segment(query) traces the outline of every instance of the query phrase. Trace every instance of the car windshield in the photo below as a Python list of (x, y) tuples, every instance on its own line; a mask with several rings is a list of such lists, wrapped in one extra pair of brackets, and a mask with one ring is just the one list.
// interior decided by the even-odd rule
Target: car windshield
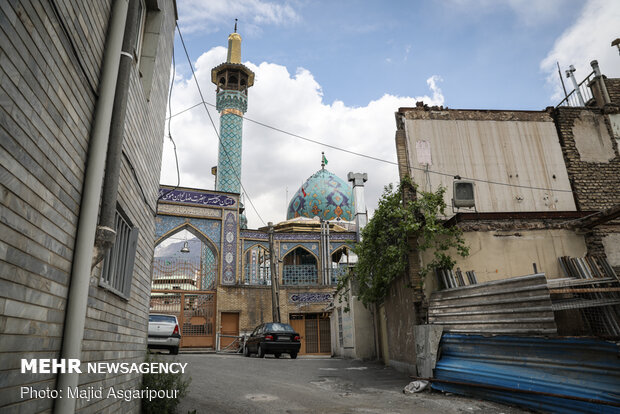
[(175, 317), (174, 316), (164, 315), (149, 315), (149, 322), (163, 322), (176, 323)]
[(293, 328), (289, 325), (288, 324), (276, 323), (270, 323), (266, 325), (266, 331), (279, 332), (289, 332), (293, 333), (295, 332)]

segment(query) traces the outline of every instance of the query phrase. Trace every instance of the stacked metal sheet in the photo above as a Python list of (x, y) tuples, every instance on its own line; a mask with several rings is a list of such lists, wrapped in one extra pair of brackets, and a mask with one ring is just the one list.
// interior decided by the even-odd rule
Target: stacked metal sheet
[(460, 287), (469, 285), (473, 285), (477, 284), (477, 280), (475, 272), (473, 270), (465, 272), (465, 276), (464, 278), (463, 273), (459, 267), (454, 272), (450, 269), (435, 269), (435, 273), (439, 282), (441, 289), (446, 289)]
[(546, 279), (544, 274), (531, 275), (453, 288), (435, 292), (430, 296), (428, 315), (429, 323), (443, 325), (444, 332), (465, 333), (500, 334), (524, 334), (555, 335), (557, 331)]
[[(567, 320), (570, 324), (558, 322), (558, 328), (561, 334), (608, 336), (616, 337), (620, 335), (620, 315), (618, 311), (620, 303), (620, 281), (617, 275), (604, 257), (573, 258), (565, 256), (557, 258), (566, 278), (548, 280), (552, 302), (552, 306), (558, 321)], [(563, 315), (557, 312), (565, 312)]]
[(568, 277), (586, 279), (608, 277), (612, 277), (617, 279), (617, 275), (604, 257), (589, 256), (582, 258), (573, 258), (566, 256), (557, 258), (565, 276)]

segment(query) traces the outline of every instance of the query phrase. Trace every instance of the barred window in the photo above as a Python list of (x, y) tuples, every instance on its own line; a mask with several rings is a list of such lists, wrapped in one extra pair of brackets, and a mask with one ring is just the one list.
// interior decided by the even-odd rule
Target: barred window
[(115, 225), (116, 236), (115, 243), (107, 254), (104, 261), (103, 268), (99, 285), (126, 299), (130, 298), (131, 285), (139, 231), (137, 227), (134, 227), (130, 221), (121, 210), (117, 210), (116, 214)]

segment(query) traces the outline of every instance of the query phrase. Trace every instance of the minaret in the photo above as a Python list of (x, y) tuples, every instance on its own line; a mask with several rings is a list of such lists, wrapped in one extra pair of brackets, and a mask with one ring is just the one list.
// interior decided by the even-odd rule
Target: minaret
[(216, 184), (216, 190), (225, 192), (240, 193), (241, 189), (240, 179), (241, 175), (242, 147), (242, 132), (243, 116), (247, 109), (247, 90), (254, 84), (254, 74), (251, 70), (241, 63), (241, 37), (237, 32), (237, 24), (235, 20), (235, 30), (228, 38), (228, 48), (227, 61), (212, 69), (212, 81), (217, 87), (216, 107), (220, 114), (220, 137)]

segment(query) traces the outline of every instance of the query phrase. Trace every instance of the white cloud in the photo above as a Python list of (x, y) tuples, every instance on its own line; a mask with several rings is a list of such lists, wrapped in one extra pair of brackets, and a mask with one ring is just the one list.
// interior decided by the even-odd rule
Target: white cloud
[[(432, 105), (443, 105), (444, 99), (436, 83), (441, 79), (436, 75), (427, 80), (433, 96), (401, 97), (386, 94), (362, 107), (350, 107), (339, 101), (324, 103), (322, 89), (309, 70), (298, 68), (295, 74), (289, 73), (286, 67), (273, 63), (263, 62), (258, 65), (246, 62), (256, 75), (255, 85), (249, 91), (248, 118), (299, 135), (341, 148), (396, 162), (394, 137), (396, 128), (393, 114), (401, 107), (413, 106), (420, 100)], [(371, 160), (308, 142), (256, 124), (246, 119), (243, 126), (243, 155), (242, 182), (263, 220), (277, 222), (284, 220), (288, 201), (306, 179), (320, 168), (321, 150), (329, 160), (328, 169), (345, 180), (349, 171), (368, 173), (366, 196), (369, 212), (374, 211), (385, 184), (398, 181), (397, 166)], [(203, 107), (198, 107), (173, 118), (171, 128), (177, 147), (181, 173), (181, 186), (212, 189), (214, 181), (209, 168), (217, 164), (218, 140)], [(210, 81), (210, 70), (226, 58), (226, 48), (216, 47), (201, 55), (196, 62), (196, 73), (207, 102), (215, 103), (215, 88)], [(200, 101), (193, 79), (177, 77), (174, 87), (172, 105), (173, 114)], [(166, 138), (161, 183), (175, 185), (177, 180), (172, 144)], [(246, 205), (250, 228), (259, 228), (262, 224), (246, 199)], [(219, 130), (219, 115), (212, 106), (208, 108)]]
[(248, 33), (259, 31), (261, 25), (279, 25), (297, 21), (301, 18), (289, 3), (273, 2), (261, 0), (238, 0), (234, 1), (224, 0), (180, 0), (178, 9), (180, 13), (179, 20), (182, 24), (185, 31), (190, 32), (216, 32), (222, 24), (227, 24), (227, 30), (232, 31), (235, 17), (243, 27), (243, 32)]
[(441, 77), (437, 75), (433, 75), (426, 81), (430, 89), (433, 93), (432, 101), (437, 105), (443, 105), (444, 99), (442, 92), (437, 83), (443, 81)]
[[(620, 2), (616, 0), (588, 0), (574, 24), (563, 32), (561, 36), (556, 40), (552, 49), (540, 64), (542, 71), (548, 73), (547, 82), (553, 87), (553, 94), (552, 98), (553, 103), (557, 103), (564, 97), (558, 77), (556, 62), (560, 62), (563, 77), (564, 71), (571, 63), (577, 70), (576, 77), (580, 82), (592, 69), (589, 63), (593, 60), (598, 60), (602, 73), (610, 77), (620, 77), (620, 59), (617, 49), (610, 46), (612, 40), (620, 36)], [(572, 86), (567, 86), (568, 91), (572, 90)]]

